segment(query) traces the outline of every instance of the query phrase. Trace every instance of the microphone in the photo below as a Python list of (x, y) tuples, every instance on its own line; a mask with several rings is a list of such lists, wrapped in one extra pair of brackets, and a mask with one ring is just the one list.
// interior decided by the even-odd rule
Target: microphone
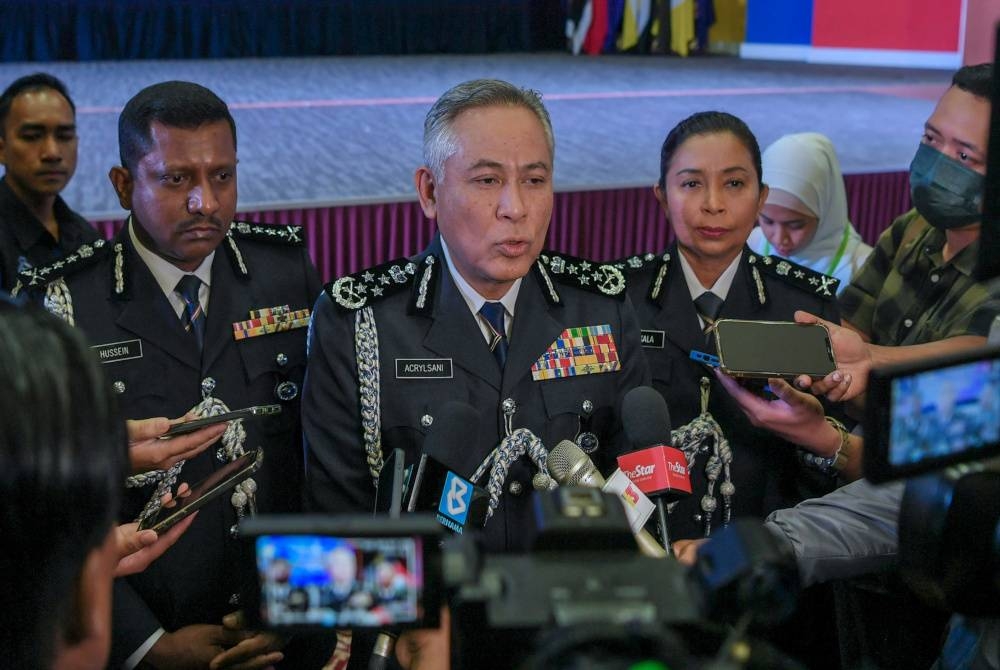
[[(399, 518), (402, 510), (402, 501), (410, 473), (405, 467), (403, 448), (394, 448), (380, 472), (376, 488), (376, 513), (384, 508), (383, 499), (388, 501), (388, 512), (391, 518)], [(398, 631), (391, 629), (382, 629), (377, 635), (368, 665), (368, 670), (385, 670), (389, 665), (389, 659), (393, 657), (395, 643), (398, 637)]]
[(440, 524), (459, 535), (467, 528), (482, 528), (485, 523), (489, 500), (487, 491), (467, 480), (479, 465), (476, 455), (462, 446), (469, 441), (469, 431), (479, 424), (478, 413), (468, 404), (456, 401), (450, 401), (443, 404), (436, 413), (432, 429), (425, 439), (406, 508), (408, 512), (435, 511)]
[(652, 504), (639, 488), (631, 484), (618, 469), (607, 482), (587, 455), (573, 441), (563, 440), (553, 448), (549, 454), (547, 463), (550, 474), (561, 485), (595, 488), (614, 494), (621, 500), (634, 535), (641, 551), (648, 556), (660, 558), (668, 554), (647, 531), (641, 528), (652, 512)]
[(666, 504), (687, 496), (691, 494), (691, 485), (685, 454), (678, 449), (664, 444), (664, 440), (669, 441), (671, 434), (669, 412), (665, 399), (654, 389), (645, 385), (630, 390), (623, 398), (621, 412), (623, 425), (627, 436), (632, 445), (639, 448), (617, 457), (618, 466), (646, 495), (655, 500), (661, 539), (668, 552), (671, 552)]
[[(423, 451), (415, 466), (404, 468), (404, 454), (402, 449), (394, 449), (380, 472), (376, 500), (376, 511), (388, 511), (391, 517), (397, 518), (403, 509), (410, 513), (437, 509), (437, 520), (448, 529), (461, 534), (466, 527), (483, 527), (489, 500), (487, 492), (461, 476), (473, 472), (477, 465), (471, 459), (475, 457), (459, 447), (467, 438), (469, 427), (477, 425), (478, 418), (474, 409), (467, 404), (451, 400), (438, 409), (432, 429), (425, 440)], [(378, 633), (368, 664), (368, 670), (384, 670), (393, 656), (399, 630), (383, 629)]]

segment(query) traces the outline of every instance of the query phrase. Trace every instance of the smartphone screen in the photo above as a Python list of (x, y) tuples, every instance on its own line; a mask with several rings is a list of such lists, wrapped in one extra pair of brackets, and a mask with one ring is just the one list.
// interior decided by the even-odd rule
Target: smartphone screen
[(771, 322), (722, 319), (715, 323), (716, 342), (721, 368), (730, 375), (761, 378), (768, 377), (780, 377), (789, 378), (805, 374), (815, 378), (821, 378), (834, 371), (836, 366), (828, 331), (822, 325), (804, 325), (791, 322)]
[(190, 495), (179, 500), (178, 505), (172, 508), (161, 508), (159, 513), (140, 522), (140, 529), (150, 528), (159, 533), (164, 532), (217, 497), (227, 492), (260, 468), (264, 452), (260, 449), (254, 449), (219, 469), (192, 487)]
[(291, 535), (268, 534), (255, 537), (256, 559), (261, 588), (260, 607), (262, 622), (269, 626), (304, 626), (370, 628), (419, 623), (424, 616), (423, 601), (425, 585), (424, 545), (428, 540), (420, 535), (388, 537), (349, 537), (313, 534)]

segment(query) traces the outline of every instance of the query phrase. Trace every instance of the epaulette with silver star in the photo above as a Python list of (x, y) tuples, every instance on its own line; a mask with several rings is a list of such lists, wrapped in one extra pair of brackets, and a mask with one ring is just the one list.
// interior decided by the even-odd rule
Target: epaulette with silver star
[(296, 225), (266, 224), (241, 221), (234, 221), (229, 230), (229, 235), (234, 238), (277, 243), (292, 246), (303, 246), (305, 242), (302, 226)]
[(660, 262), (665, 259), (669, 261), (669, 254), (665, 253), (661, 254), (647, 253), (633, 255), (616, 260), (612, 264), (627, 275), (641, 271), (650, 267)]
[(553, 281), (577, 287), (587, 291), (624, 300), (626, 293), (626, 280), (622, 271), (613, 264), (596, 262), (553, 252), (542, 252), (535, 264), (535, 269), (546, 289), (546, 297), (551, 304), (559, 304), (561, 300), (552, 283)]
[(840, 281), (836, 278), (795, 263), (777, 256), (767, 256), (751, 253), (748, 259), (749, 263), (758, 267), (766, 273), (826, 300), (833, 300), (836, 296)]
[[(430, 254), (420, 264), (407, 258), (401, 258), (349, 275), (341, 277), (326, 285), (324, 289), (329, 296), (342, 310), (349, 311), (361, 309), (410, 287), (418, 271), (427, 262), (427, 258), (434, 259)], [(435, 264), (433, 260), (427, 265), (431, 268)]]
[(46, 284), (92, 265), (109, 253), (112, 244), (104, 239), (99, 239), (82, 245), (61, 259), (46, 265), (27, 269), (18, 274), (18, 280), (22, 288), (36, 287)]
[(664, 284), (671, 260), (671, 254), (667, 252), (657, 254), (649, 253), (634, 255), (615, 261), (614, 265), (627, 275), (645, 271), (653, 271), (646, 293), (646, 299), (654, 303), (658, 303), (663, 292)]

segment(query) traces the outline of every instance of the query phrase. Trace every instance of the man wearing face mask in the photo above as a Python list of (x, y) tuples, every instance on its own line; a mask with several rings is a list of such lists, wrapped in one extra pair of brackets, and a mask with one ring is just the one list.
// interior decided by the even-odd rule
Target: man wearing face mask
[(910, 168), (910, 186), (915, 209), (899, 217), (881, 237), (873, 254), (839, 299), (843, 321), (872, 344), (892, 346), (909, 345), (948, 340), (952, 347), (983, 345), (995, 312), (997, 295), (992, 296), (986, 285), (973, 279), (973, 270), (977, 259), (991, 107), (989, 98), (993, 67), (988, 63), (960, 68), (925, 124), (924, 134)]

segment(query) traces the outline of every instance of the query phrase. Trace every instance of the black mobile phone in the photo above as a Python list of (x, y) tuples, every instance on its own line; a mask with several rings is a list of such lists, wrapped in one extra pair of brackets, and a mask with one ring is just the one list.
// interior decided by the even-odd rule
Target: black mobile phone
[(440, 557), (441, 527), (431, 514), (411, 514), (396, 519), (379, 516), (258, 516), (241, 521), (240, 534), (253, 544), (260, 585), (247, 609), (256, 619), (254, 624), (269, 628), (342, 628), (365, 629), (438, 627), (443, 596)]
[(173, 425), (167, 432), (160, 436), (161, 440), (193, 432), (207, 426), (238, 419), (244, 419), (274, 415), (282, 412), (282, 406), (278, 404), (266, 405), (249, 407), (216, 415), (195, 419)]
[(754, 321), (721, 319), (713, 325), (720, 368), (731, 377), (762, 379), (773, 377), (791, 379), (800, 375), (807, 375), (815, 379), (821, 378), (837, 369), (828, 329), (820, 324), (799, 324), (792, 322)]
[(259, 448), (247, 453), (217, 470), (194, 486), (189, 496), (179, 499), (178, 505), (172, 508), (161, 508), (158, 514), (148, 517), (140, 522), (139, 530), (150, 528), (159, 534), (165, 532), (195, 511), (201, 508), (219, 496), (229, 491), (260, 468), (263, 458), (263, 451)]
[(1000, 454), (1000, 346), (993, 345), (946, 356), (905, 364), (873, 368), (869, 376), (864, 423), (865, 446), (863, 471), (867, 479), (878, 482), (915, 475), (939, 469), (951, 464), (988, 458)]

